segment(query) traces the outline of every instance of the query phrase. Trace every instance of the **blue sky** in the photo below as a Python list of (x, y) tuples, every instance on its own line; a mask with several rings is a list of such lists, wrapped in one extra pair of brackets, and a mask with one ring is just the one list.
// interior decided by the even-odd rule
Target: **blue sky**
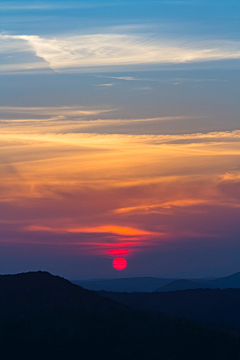
[[(83, 105), (113, 104), (117, 108), (121, 107), (122, 116), (127, 116), (136, 111), (136, 103), (140, 113), (150, 110), (155, 117), (158, 112), (160, 101), (163, 113), (168, 114), (170, 103), (172, 115), (179, 112), (186, 114), (198, 113), (208, 117), (214, 114), (220, 118), (228, 115), (228, 125), (231, 129), (235, 127), (238, 120), (238, 106), (239, 76), (237, 70), (239, 66), (239, 3), (235, 1), (122, 1), (65, 2), (57, 1), (39, 2), (7, 1), (1, 3), (1, 30), (3, 46), (1, 55), (2, 61), (1, 74), (9, 77), (3, 77), (2, 103), (11, 105), (13, 97), (17, 104), (28, 105), (28, 100), (36, 106), (58, 104), (64, 101), (65, 105), (75, 105), (80, 96)], [(218, 128), (223, 129), (225, 120), (219, 119)], [(102, 59), (98, 60), (99, 45)], [(224, 108), (220, 107), (223, 98)], [(60, 51), (66, 44), (66, 49)], [(120, 56), (115, 57), (117, 51)]]
[[(78, 28), (90, 28), (99, 26), (103, 26), (143, 24), (166, 22), (169, 28), (179, 26), (178, 30), (189, 24), (192, 25), (191, 32), (194, 30), (199, 33), (200, 28), (202, 34), (211, 35), (211, 34), (220, 35), (225, 37), (232, 36), (238, 37), (239, 25), (238, 19), (239, 13), (239, 4), (237, 0), (223, 1), (207, 1), (203, 0), (183, 1), (148, 1), (70, 1), (66, 2), (58, 1), (36, 1), (32, 2), (14, 1), (3, 1), (1, 4), (3, 23), (2, 27), (4, 31), (24, 30), (19, 27), (27, 17), (29, 23), (23, 28), (29, 32), (33, 29), (37, 30), (41, 34), (52, 32), (57, 32), (74, 31)], [(35, 22), (37, 17), (52, 20), (43, 27)], [(11, 25), (14, 19), (14, 26)], [(62, 25), (60, 23), (63, 18)]]

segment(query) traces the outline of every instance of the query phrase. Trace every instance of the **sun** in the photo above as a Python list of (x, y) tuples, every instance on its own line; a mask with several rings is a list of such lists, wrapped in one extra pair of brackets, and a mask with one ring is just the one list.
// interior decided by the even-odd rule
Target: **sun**
[(127, 261), (123, 258), (116, 258), (114, 259), (112, 264), (115, 269), (118, 270), (124, 270), (127, 266)]

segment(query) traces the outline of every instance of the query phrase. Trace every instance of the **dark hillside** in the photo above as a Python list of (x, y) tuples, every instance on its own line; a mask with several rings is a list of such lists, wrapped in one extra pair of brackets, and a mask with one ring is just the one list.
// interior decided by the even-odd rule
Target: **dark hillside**
[[(41, 315), (64, 313), (81, 314), (88, 315), (111, 312), (112, 302), (101, 299), (96, 293), (89, 291), (71, 283), (67, 280), (58, 276), (54, 276), (47, 272), (40, 272), (35, 272), (23, 273), (15, 275), (0, 275), (0, 287), (1, 291), (0, 302), (0, 318), (16, 317), (21, 318), (32, 315), (36, 316)], [(114, 304), (115, 310), (118, 304)], [(125, 307), (119, 304), (118, 307)]]
[(99, 292), (102, 296), (113, 299), (131, 307), (144, 310), (163, 312), (171, 315), (184, 317), (198, 321), (208, 322), (222, 326), (231, 327), (240, 329), (240, 289), (226, 289), (222, 290), (218, 289), (198, 289), (196, 290), (172, 291), (166, 292), (144, 293), (134, 293), (130, 294), (124, 293), (117, 293)]
[(91, 360), (99, 359), (112, 360), (129, 359), (172, 360), (235, 360), (239, 358), (240, 350), (240, 342), (238, 337), (233, 337), (227, 333), (198, 325), (193, 322), (182, 319), (170, 318), (165, 315), (133, 310), (111, 300), (101, 297), (97, 294), (79, 287), (62, 278), (43, 272), (0, 276), (0, 340), (1, 358), (5, 360), (55, 360), (78, 359)]

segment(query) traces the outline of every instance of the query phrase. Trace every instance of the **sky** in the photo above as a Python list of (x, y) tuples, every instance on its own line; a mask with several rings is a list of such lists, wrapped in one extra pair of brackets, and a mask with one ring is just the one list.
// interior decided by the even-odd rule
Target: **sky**
[[(165, 277), (189, 277), (225, 276), (240, 271), (240, 123), (239, 116), (240, 4), (238, 0), (182, 0), (62, 1), (51, 0), (47, 1), (2, 1), (0, 7), (0, 274), (44, 270), (72, 279), (88, 279), (144, 276)], [(111, 264), (115, 258), (127, 259), (128, 267), (122, 271), (115, 270)]]

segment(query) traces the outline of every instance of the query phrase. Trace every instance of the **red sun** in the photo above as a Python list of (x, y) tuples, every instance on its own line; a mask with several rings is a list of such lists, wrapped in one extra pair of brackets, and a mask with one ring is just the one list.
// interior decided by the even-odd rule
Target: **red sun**
[(127, 261), (123, 258), (115, 258), (113, 261), (113, 267), (117, 270), (124, 270), (127, 266)]

